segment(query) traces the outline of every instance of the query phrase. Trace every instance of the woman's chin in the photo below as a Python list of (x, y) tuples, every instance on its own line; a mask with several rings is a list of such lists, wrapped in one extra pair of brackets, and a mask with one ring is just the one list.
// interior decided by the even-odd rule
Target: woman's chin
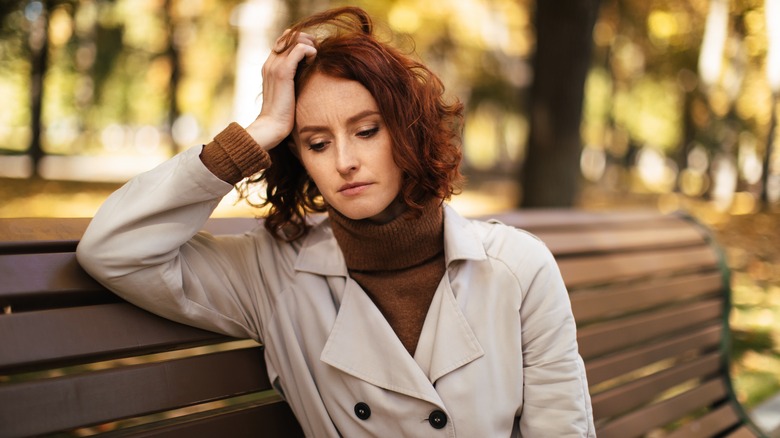
[(401, 200), (395, 200), (387, 206), (383, 208), (375, 208), (356, 206), (341, 206), (330, 204), (334, 208), (342, 215), (352, 220), (367, 220), (379, 224), (389, 223), (406, 211), (407, 207)]

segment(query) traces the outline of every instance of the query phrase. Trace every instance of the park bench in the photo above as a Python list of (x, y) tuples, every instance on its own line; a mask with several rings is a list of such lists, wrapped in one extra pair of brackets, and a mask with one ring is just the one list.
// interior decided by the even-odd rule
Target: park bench
[[(237, 340), (163, 320), (120, 300), (96, 283), (78, 265), (73, 251), (89, 219), (0, 219), (0, 378), (0, 437), (105, 433), (109, 436), (233, 436), (294, 437), (302, 434), (287, 405), (273, 393), (264, 368), (262, 347), (248, 340)], [(570, 293), (577, 324), (580, 351), (586, 363), (598, 436), (623, 438), (639, 436), (700, 437), (716, 436), (759, 437), (732, 393), (728, 372), (729, 338), (727, 319), (729, 304), (728, 271), (708, 232), (686, 217), (645, 212), (604, 212), (552, 211), (509, 212), (493, 216), (503, 222), (526, 229), (540, 236), (555, 254)], [(252, 219), (210, 219), (206, 229), (215, 234), (239, 232), (257, 225)]]

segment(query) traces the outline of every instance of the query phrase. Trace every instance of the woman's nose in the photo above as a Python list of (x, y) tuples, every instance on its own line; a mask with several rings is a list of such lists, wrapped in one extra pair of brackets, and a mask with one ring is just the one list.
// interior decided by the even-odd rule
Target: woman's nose
[(346, 175), (359, 169), (359, 160), (353, 149), (350, 145), (342, 143), (343, 144), (337, 145), (336, 167), (338, 172), (343, 175)]

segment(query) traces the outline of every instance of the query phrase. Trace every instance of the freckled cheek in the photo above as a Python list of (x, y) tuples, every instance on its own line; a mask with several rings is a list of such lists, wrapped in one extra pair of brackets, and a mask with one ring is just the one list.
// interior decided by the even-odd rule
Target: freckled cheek
[(307, 154), (304, 152), (305, 155), (301, 158), (301, 162), (307, 173), (321, 192), (325, 191), (327, 188), (327, 182), (328, 178), (326, 174), (326, 170), (328, 165), (324, 159), (318, 159), (318, 155)]

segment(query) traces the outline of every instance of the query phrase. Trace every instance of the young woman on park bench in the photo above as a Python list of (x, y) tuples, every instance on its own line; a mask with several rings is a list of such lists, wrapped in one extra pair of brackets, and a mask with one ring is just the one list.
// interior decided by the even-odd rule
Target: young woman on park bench
[[(269, 380), (290, 405), (307, 436), (504, 436), (595, 436), (587, 384), (568, 295), (553, 256), (537, 238), (509, 226), (464, 219), (443, 203), (459, 186), (461, 103), (444, 101), (441, 82), (428, 68), (375, 37), (371, 18), (359, 8), (325, 10), (293, 26), (280, 37), (263, 67), (263, 107), (257, 119), (245, 128), (232, 123), (209, 144), (187, 150), (153, 170), (135, 178), (110, 197), (95, 216), (77, 249), (79, 263), (98, 281), (128, 301), (166, 318), (236, 337), (250, 337), (264, 344)], [(268, 214), (263, 227), (242, 235), (215, 237), (199, 232), (221, 198), (246, 177), (250, 184), (265, 183)]]

